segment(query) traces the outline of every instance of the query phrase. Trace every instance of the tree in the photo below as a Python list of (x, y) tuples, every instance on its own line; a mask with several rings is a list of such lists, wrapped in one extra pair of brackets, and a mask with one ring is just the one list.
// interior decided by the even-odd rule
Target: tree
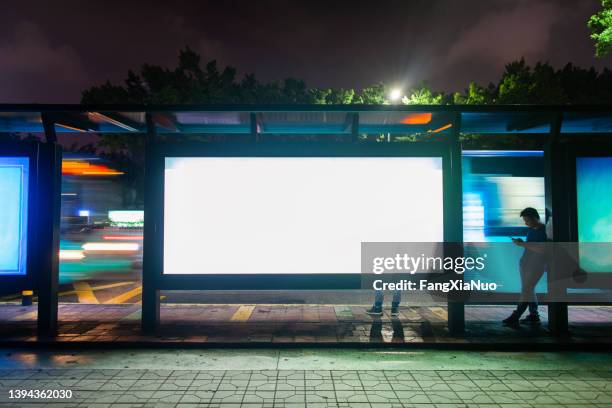
[(253, 75), (247, 75), (239, 82), (236, 77), (236, 70), (231, 67), (219, 69), (215, 60), (210, 61), (202, 68), (200, 61), (200, 56), (188, 47), (180, 51), (177, 68), (169, 69), (156, 65), (144, 64), (138, 73), (130, 70), (123, 86), (111, 84), (108, 80), (104, 85), (91, 87), (83, 92), (82, 103), (102, 104), (111, 103), (172, 104), (207, 104), (260, 103), (311, 103), (311, 98), (303, 81), (290, 78), (265, 84), (260, 83)]
[(453, 94), (453, 103), (456, 104), (466, 105), (483, 104), (490, 104), (493, 100), (493, 95), (495, 88), (493, 84), (490, 84), (488, 88), (483, 87), (474, 82), (470, 82), (464, 94), (457, 92)]
[(387, 95), (385, 87), (383, 83), (378, 83), (378, 84), (368, 87), (362, 89), (359, 93), (353, 100), (352, 103), (357, 104), (383, 104), (387, 103), (386, 96)]
[(411, 89), (408, 95), (402, 98), (402, 103), (409, 105), (413, 104), (428, 105), (426, 104), (435, 105), (444, 104), (446, 99), (445, 95), (440, 92), (434, 92), (428, 87), (426, 83), (422, 83), (413, 89)]
[(595, 41), (595, 55), (598, 57), (603, 57), (609, 54), (612, 50), (612, 0), (602, 0), (602, 10), (590, 17), (587, 24), (591, 32), (590, 38)]
[(523, 58), (519, 61), (515, 61), (506, 65), (506, 68), (497, 87), (497, 94), (494, 98), (494, 102), (500, 104), (563, 104), (569, 102), (561, 83), (560, 77), (553, 67), (546, 63), (537, 63), (533, 70), (526, 64)]
[(451, 101), (455, 104), (548, 104), (552, 105), (567, 104), (612, 104), (612, 71), (606, 68), (599, 72), (592, 67), (588, 69), (577, 67), (570, 63), (557, 70), (548, 63), (538, 62), (532, 67), (522, 58), (507, 64), (498, 82), (489, 84), (486, 88), (472, 81), (463, 93), (457, 92), (452, 95)]

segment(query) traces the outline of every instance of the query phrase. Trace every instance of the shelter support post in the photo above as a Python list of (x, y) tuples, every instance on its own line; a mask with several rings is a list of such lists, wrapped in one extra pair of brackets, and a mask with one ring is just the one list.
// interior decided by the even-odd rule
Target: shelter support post
[[(544, 152), (545, 166), (545, 175), (546, 205), (547, 209), (552, 209), (553, 225), (553, 242), (571, 242), (571, 220), (569, 204), (570, 200), (567, 194), (568, 189), (566, 185), (567, 179), (566, 175), (568, 158), (564, 147), (559, 141), (562, 119), (562, 112), (555, 115), (551, 124), (551, 132)], [(552, 300), (548, 306), (548, 323), (550, 331), (558, 335), (566, 333), (568, 329), (568, 307), (567, 303), (557, 301), (565, 294), (567, 289), (563, 286), (564, 282), (562, 279), (555, 279), (554, 272), (548, 274), (548, 290), (549, 296)]]
[(147, 132), (146, 137), (145, 168), (145, 189), (144, 212), (144, 249), (142, 287), (142, 312), (141, 316), (142, 332), (149, 334), (155, 332), (159, 323), (160, 295), (157, 285), (158, 266), (154, 257), (157, 228), (155, 214), (155, 208), (156, 204), (154, 168), (155, 164), (155, 160), (153, 160), (153, 146), (156, 140), (156, 128), (151, 113), (146, 113), (146, 126)]
[[(453, 125), (452, 139), (450, 145), (450, 180), (446, 185), (446, 189), (449, 195), (446, 201), (448, 207), (445, 211), (445, 225), (447, 225), (446, 231), (445, 241), (459, 243), (463, 241), (462, 188), (461, 145), (459, 141), (461, 121), (461, 113), (456, 113)], [(448, 330), (451, 335), (462, 335), (465, 331), (465, 305), (462, 298), (449, 297), (448, 304)], [(460, 256), (463, 254), (453, 254), (453, 256)]]
[(47, 143), (38, 145), (37, 160), (37, 178), (36, 198), (37, 208), (35, 221), (37, 226), (35, 273), (37, 277), (38, 306), (37, 327), (39, 336), (56, 336), (58, 327), (58, 306), (59, 262), (60, 219), (61, 199), (61, 170), (62, 156), (61, 147), (56, 144), (55, 123), (43, 114), (43, 122)]

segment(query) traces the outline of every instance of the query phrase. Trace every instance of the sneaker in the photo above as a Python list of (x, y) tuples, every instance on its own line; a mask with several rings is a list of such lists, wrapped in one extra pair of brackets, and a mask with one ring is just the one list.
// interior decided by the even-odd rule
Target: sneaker
[(369, 315), (377, 316), (381, 316), (383, 314), (382, 311), (382, 307), (380, 306), (371, 306), (373, 307), (369, 309), (365, 312)]
[(502, 321), (504, 325), (517, 325), (519, 322), (519, 316), (517, 312), (515, 311), (507, 318)]
[(531, 313), (524, 318), (519, 321), (522, 323), (540, 323), (540, 318), (538, 313)]
[(399, 305), (392, 305), (391, 311), (390, 315), (393, 316), (398, 316), (399, 314)]

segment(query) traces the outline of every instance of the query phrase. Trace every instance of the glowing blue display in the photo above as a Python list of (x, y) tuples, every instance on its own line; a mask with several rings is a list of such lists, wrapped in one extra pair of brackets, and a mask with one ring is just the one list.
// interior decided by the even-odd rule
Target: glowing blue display
[(28, 188), (29, 166), (29, 159), (25, 157), (0, 157), (0, 204), (0, 275), (26, 275), (27, 241)]
[[(466, 272), (465, 279), (477, 279), (487, 282), (495, 282), (500, 288), (499, 292), (510, 293), (519, 293), (521, 289), (519, 263), (524, 249), (512, 244), (511, 237), (519, 237), (525, 240), (528, 230), (520, 216), (521, 210), (527, 207), (536, 207), (544, 222), (545, 206), (545, 190), (543, 172), (543, 151), (504, 151), (476, 150), (463, 152), (462, 168), (463, 172), (463, 235), (465, 243), (496, 243), (485, 247), (488, 258), (485, 270)], [(543, 276), (537, 286), (537, 293), (547, 292), (547, 277)], [(479, 252), (479, 246), (471, 245), (465, 250), (473, 256), (481, 256), (486, 252)]]
[[(577, 158), (576, 169), (578, 225), (578, 242), (583, 243), (612, 242), (612, 200), (609, 193), (609, 189), (612, 184), (612, 157), (585, 158)], [(609, 252), (607, 246), (583, 245), (580, 249), (580, 265), (588, 272), (612, 272), (612, 256)]]

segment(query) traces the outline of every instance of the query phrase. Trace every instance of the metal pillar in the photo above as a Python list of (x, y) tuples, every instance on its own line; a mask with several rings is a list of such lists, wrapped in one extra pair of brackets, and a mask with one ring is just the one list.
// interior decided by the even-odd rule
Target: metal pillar
[(353, 114), (352, 112), (351, 124), (351, 128), (350, 126), (351, 132), (351, 141), (354, 142), (358, 142), (359, 140), (359, 113), (355, 112)]
[(156, 128), (151, 114), (146, 112), (146, 128), (145, 177), (144, 224), (144, 246), (142, 286), (142, 312), (141, 316), (142, 332), (150, 334), (155, 332), (159, 323), (160, 296), (157, 284), (157, 279), (158, 271), (154, 255), (157, 229), (156, 220), (156, 196), (155, 191), (156, 185), (154, 173), (155, 160), (153, 158), (153, 147), (156, 141)]
[(250, 140), (253, 142), (258, 142), (259, 140), (258, 127), (258, 120), (257, 113), (253, 112), (249, 114), (250, 120)]
[[(448, 211), (445, 211), (448, 215), (445, 220), (447, 233), (445, 237), (445, 241), (455, 243), (459, 243), (463, 242), (463, 223), (462, 200), (462, 170), (461, 163), (462, 157), (460, 140), (461, 114), (457, 112), (454, 120), (450, 148), (450, 182), (447, 187), (448, 195), (444, 203), (450, 207)], [(454, 295), (449, 297), (448, 302), (448, 329), (451, 335), (462, 335), (465, 331), (465, 305), (463, 300)], [(463, 254), (453, 254), (453, 256), (460, 256)]]
[[(571, 242), (570, 208), (568, 204), (570, 201), (567, 195), (566, 175), (567, 169), (567, 159), (566, 149), (559, 141), (563, 113), (559, 112), (555, 116), (551, 124), (550, 136), (544, 151), (545, 167), (546, 208), (552, 209), (553, 225), (553, 242)], [(558, 335), (566, 333), (568, 329), (568, 304), (554, 301), (548, 304), (548, 323), (550, 331)], [(562, 279), (554, 279), (554, 271), (548, 273), (548, 292), (553, 300), (561, 297), (566, 291)]]
[(61, 168), (62, 156), (61, 147), (56, 144), (55, 123), (47, 116), (43, 114), (43, 124), (47, 143), (38, 145), (37, 160), (37, 183), (35, 203), (37, 207), (36, 218), (37, 229), (35, 271), (37, 278), (38, 306), (37, 328), (39, 336), (53, 336), (57, 334), (58, 324), (59, 252), (61, 195)]

